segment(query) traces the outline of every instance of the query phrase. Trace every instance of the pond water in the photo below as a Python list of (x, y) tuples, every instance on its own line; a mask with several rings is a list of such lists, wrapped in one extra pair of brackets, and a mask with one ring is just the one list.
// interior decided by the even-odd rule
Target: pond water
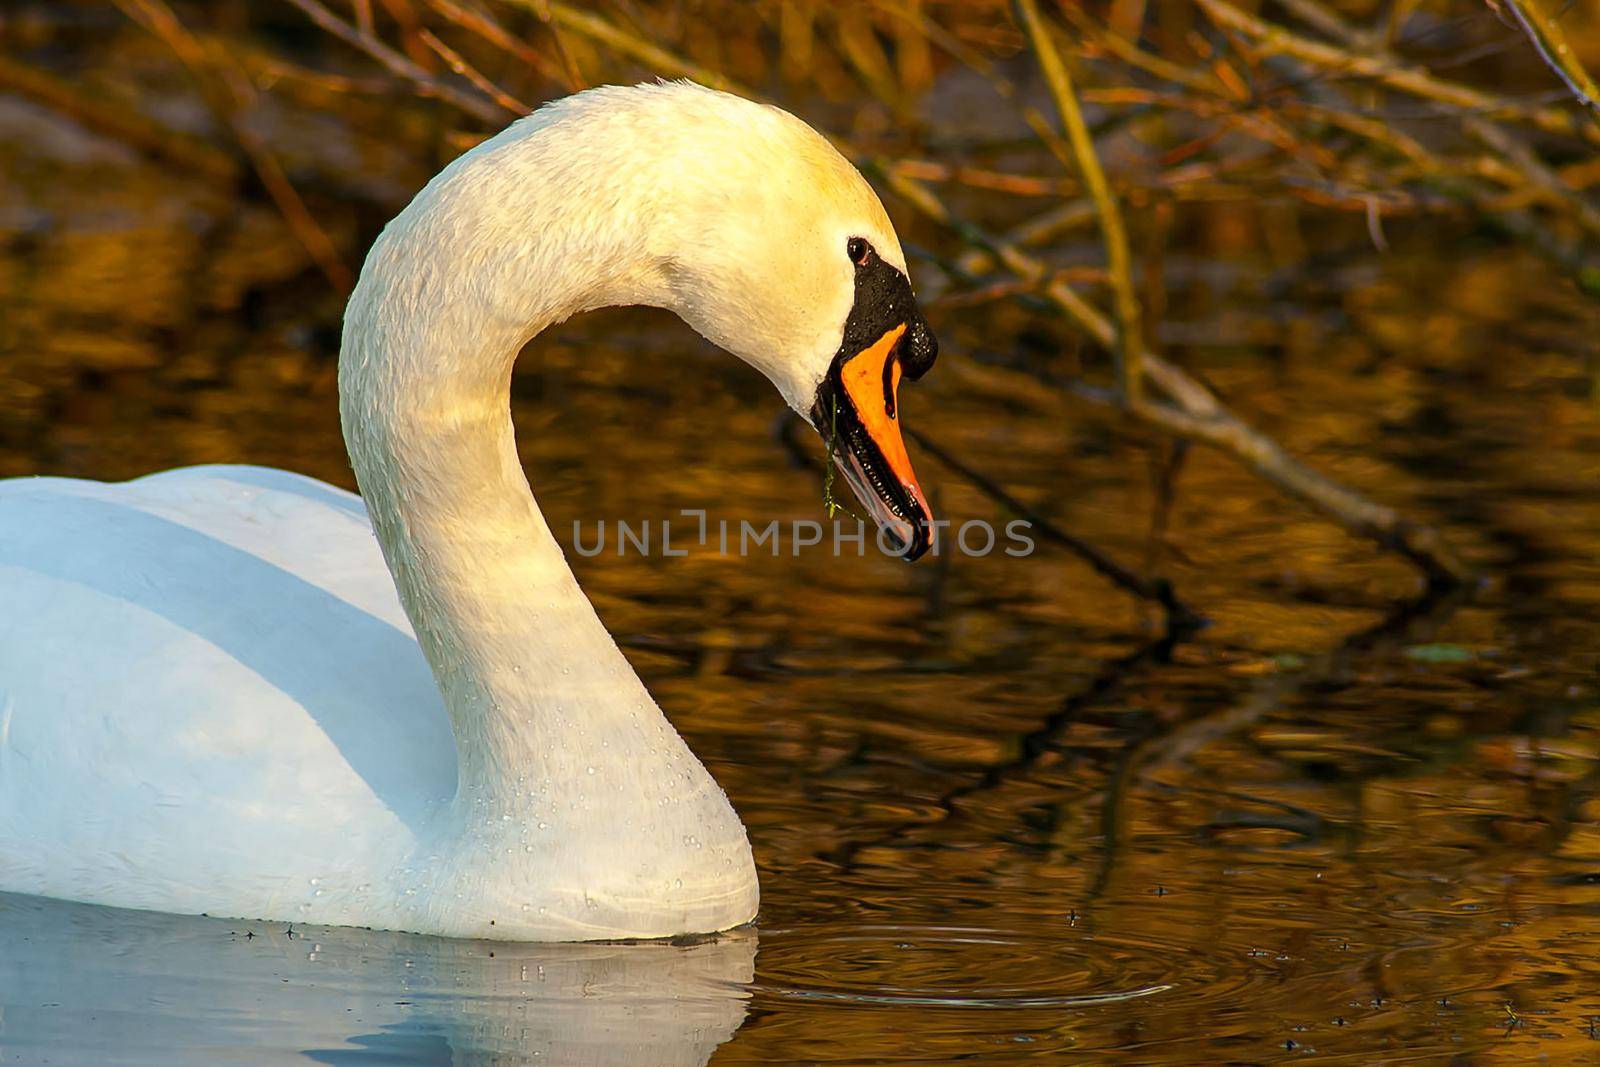
[[(1345, 243), (1287, 266), (1245, 261), (1221, 282), (1198, 244), (1168, 259), (1167, 348), (1296, 453), (1380, 498), (1438, 522), (1489, 580), (1472, 594), (1420, 600), (1414, 574), (1201, 449), (1182, 458), (1167, 509), (1151, 485), (1172, 454), (1158, 440), (1044, 390), (997, 397), (960, 373), (963, 353), (1027, 354), (1059, 335), (1012, 312), (930, 303), (952, 358), (901, 397), (908, 421), (1066, 528), (1135, 565), (1161, 571), (1210, 625), (1167, 639), (1157, 616), (1045, 541), (1028, 557), (947, 555), (909, 566), (870, 556), (600, 556), (573, 561), (606, 623), (749, 825), (765, 893), (757, 927), (693, 945), (515, 946), (135, 913), (0, 897), (0, 1063), (197, 1063), (239, 1062), (639, 1064), (1053, 1062), (1071, 1054), (1146, 1063), (1589, 1061), (1600, 1052), (1600, 428), (1591, 388), (1597, 316), (1539, 264), (1478, 238), (1390, 228), (1388, 256), (1373, 255), (1359, 223)], [(336, 422), (333, 363), (339, 309), (266, 208), (190, 184), (30, 105), (0, 99), (0, 473), (123, 478), (174, 465), (220, 461), (279, 465), (350, 485)], [(819, 517), (822, 479), (775, 441), (779, 399), (761, 379), (656, 312), (592, 314), (535, 343), (520, 365), (512, 397), (529, 478), (563, 541), (576, 521), (663, 519), (691, 507), (734, 522)], [(912, 448), (938, 512), (954, 519), (1010, 517), (970, 484)], [(399, 196), (416, 173), (367, 167), (378, 193)]]

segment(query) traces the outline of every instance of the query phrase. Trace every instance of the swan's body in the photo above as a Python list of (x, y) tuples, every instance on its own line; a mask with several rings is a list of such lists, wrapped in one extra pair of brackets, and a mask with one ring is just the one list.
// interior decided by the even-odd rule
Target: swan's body
[[(373, 248), (347, 313), (340, 372), (341, 415), (363, 499), (298, 475), (252, 467), (181, 469), (117, 486), (57, 478), (0, 483), (0, 889), (147, 909), (499, 938), (588, 939), (720, 930), (753, 918), (759, 890), (745, 831), (721, 790), (667, 722), (584, 598), (533, 500), (516, 455), (505, 395), (516, 352), (538, 330), (587, 308), (630, 303), (667, 307), (769, 376), (793, 406), (872, 404), (841, 386), (837, 368), (885, 315), (899, 323), (871, 353), (891, 401), (904, 332), (926, 331), (905, 293), (863, 309), (861, 276), (903, 278), (904, 263), (886, 216), (861, 178), (807, 127), (781, 112), (685, 84), (593, 91), (545, 109), (453, 163), (393, 222)], [(885, 420), (880, 407), (853, 464), (902, 477), (903, 449), (875, 448)], [(921, 494), (909, 482), (868, 502), (914, 523)]]
[[(457, 755), (440, 694), (411, 630), (359, 498), (309, 478), (259, 467), (179, 469), (118, 486), (54, 478), (0, 482), (0, 576), (10, 608), (0, 619), (0, 873), (5, 889), (151, 909), (479, 936), (562, 940), (717, 928), (749, 919), (757, 887), (743, 832), (720, 790), (678, 738), (609, 640), (592, 648), (579, 627), (565, 627), (567, 671), (604, 665), (581, 684), (606, 696), (549, 708), (558, 741), (514, 770), (515, 789), (457, 806)], [(586, 864), (626, 863), (671, 831), (703, 847), (663, 849), (654, 886), (642, 878), (638, 900), (616, 899), (593, 878), (588, 900), (542, 878)], [(556, 689), (573, 679), (560, 665), (505, 665), (507, 688), (539, 674)], [(553, 592), (538, 603), (544, 617), (588, 607), (570, 596), (551, 609)], [(649, 912), (690, 887), (677, 915)]]

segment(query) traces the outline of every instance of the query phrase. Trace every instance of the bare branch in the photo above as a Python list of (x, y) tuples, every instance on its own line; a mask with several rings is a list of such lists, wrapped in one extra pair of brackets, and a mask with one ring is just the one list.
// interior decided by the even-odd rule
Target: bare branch
[[(1142, 422), (1211, 445), (1231, 455), (1283, 492), (1306, 503), (1348, 529), (1404, 556), (1421, 569), (1433, 586), (1446, 587), (1466, 582), (1473, 574), (1432, 527), (1410, 520), (1394, 509), (1376, 503), (1292, 458), (1281, 446), (1231, 413), (1209, 390), (1174, 365), (1146, 351), (1141, 353), (1140, 365), (1150, 381), (1173, 401), (1172, 405), (1149, 401), (1131, 410)], [(948, 227), (964, 241), (988, 251), (1011, 271), (1031, 280), (1047, 276), (1046, 266), (1013, 245), (987, 236), (980, 229), (953, 216), (941, 200), (927, 188), (880, 168), (880, 173), (916, 207)], [(1042, 296), (1098, 343), (1109, 350), (1117, 339), (1112, 321), (1059, 278), (1043, 286)], [(1081, 382), (1054, 382), (1087, 401), (1119, 407), (1119, 394)]]
[(516, 115), (527, 115), (532, 109), (494, 83), (469, 63), (461, 54), (441, 40), (429, 30), (423, 28), (418, 34), (424, 44), (442, 58), (455, 73), (467, 79), (482, 93), (492, 99), (509, 113)]
[(562, 85), (570, 92), (583, 88), (581, 81), (573, 77), (567, 68), (559, 69), (536, 50), (512, 34), (485, 13), (468, 8), (452, 0), (428, 0), (429, 5), (444, 18), (476, 35), (485, 41), (530, 67), (549, 80)]
[(1531, 107), (1444, 79), (1386, 58), (1353, 53), (1347, 49), (1302, 37), (1246, 12), (1224, 0), (1196, 0), (1217, 25), (1242, 33), (1255, 40), (1265, 52), (1279, 52), (1332, 71), (1369, 78), (1397, 90), (1477, 115), (1523, 122), (1549, 133), (1582, 138), (1594, 144), (1600, 144), (1600, 127), (1578, 121), (1572, 113), (1552, 108)]
[(1539, 56), (1563, 82), (1578, 101), (1593, 113), (1600, 113), (1600, 90), (1567, 40), (1558, 20), (1545, 13), (1538, 0), (1499, 0), (1512, 14), (1517, 23), (1532, 43)]
[(287, 0), (307, 15), (319, 27), (345, 41), (368, 55), (393, 73), (409, 81), (420, 95), (439, 99), (488, 124), (497, 127), (504, 124), (508, 114), (501, 106), (479, 95), (464, 92), (438, 80), (412, 60), (340, 19), (317, 0)]

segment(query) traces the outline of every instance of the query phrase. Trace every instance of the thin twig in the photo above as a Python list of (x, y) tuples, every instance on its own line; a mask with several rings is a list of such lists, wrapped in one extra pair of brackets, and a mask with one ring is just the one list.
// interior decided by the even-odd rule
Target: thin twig
[(530, 113), (531, 108), (494, 83), (474, 67), (458, 52), (440, 39), (428, 29), (421, 29), (418, 35), (425, 45), (438, 54), (455, 73), (467, 79), (482, 93), (492, 99), (509, 113), (518, 116)]
[[(1600, 211), (1542, 161), (1528, 146), (1490, 119), (1480, 114), (1468, 114), (1461, 117), (1462, 129), (1509, 164), (1494, 177), (1511, 176), (1516, 182), (1528, 184), (1554, 203), (1569, 207), (1580, 224), (1593, 235), (1600, 235)], [(1398, 58), (1383, 48), (1371, 34), (1363, 33), (1315, 0), (1281, 0), (1297, 15), (1360, 56), (1391, 64), (1398, 62)], [(1500, 162), (1492, 156), (1481, 162)]]
[(415, 62), (341, 19), (316, 0), (287, 0), (303, 12), (318, 26), (368, 55), (393, 73), (409, 81), (420, 95), (441, 100), (486, 123), (496, 127), (505, 123), (506, 112), (496, 103), (480, 95), (464, 92), (435, 78)]
[(444, 18), (470, 32), (528, 66), (550, 81), (562, 85), (571, 93), (583, 88), (581, 83), (574, 80), (565, 68), (559, 69), (536, 50), (508, 31), (485, 13), (465, 7), (454, 0), (428, 0), (429, 6)]
[(1564, 83), (1578, 101), (1593, 113), (1600, 113), (1600, 89), (1584, 67), (1575, 51), (1568, 42), (1558, 20), (1545, 13), (1538, 0), (1497, 0), (1508, 9), (1541, 58)]
[(1278, 52), (1336, 72), (1373, 79), (1388, 87), (1474, 114), (1523, 122), (1549, 133), (1579, 137), (1600, 145), (1600, 128), (1578, 121), (1571, 113), (1552, 108), (1529, 107), (1458, 83), (1450, 82), (1404, 64), (1372, 56), (1353, 54), (1350, 50), (1305, 38), (1250, 14), (1224, 0), (1196, 0), (1217, 25), (1250, 36), (1267, 52)]
[(1578, 222), (1592, 235), (1600, 237), (1600, 210), (1564, 182), (1557, 173), (1536, 156), (1532, 149), (1496, 123), (1477, 117), (1469, 117), (1463, 120), (1464, 128), (1474, 137), (1512, 162), (1525, 180), (1557, 203), (1569, 206)]
[(1083, 191), (1079, 183), (1066, 179), (1011, 173), (980, 167), (917, 159), (904, 159), (892, 164), (896, 170), (920, 181), (941, 182), (952, 182), (975, 188), (1027, 197), (1070, 196)]

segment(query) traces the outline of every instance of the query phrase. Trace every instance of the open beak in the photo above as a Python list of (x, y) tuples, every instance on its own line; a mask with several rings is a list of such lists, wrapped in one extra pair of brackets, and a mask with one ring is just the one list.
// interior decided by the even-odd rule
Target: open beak
[(902, 362), (909, 354), (916, 378), (932, 360), (931, 353), (922, 359), (922, 348), (937, 350), (925, 323), (918, 316), (911, 322), (894, 325), (857, 353), (842, 352), (819, 389), (812, 416), (814, 426), (823, 437), (836, 464), (871, 517), (892, 539), (897, 553), (909, 562), (927, 552), (932, 540), (931, 513), (908, 456), (900, 425), (897, 390), (905, 371)]

